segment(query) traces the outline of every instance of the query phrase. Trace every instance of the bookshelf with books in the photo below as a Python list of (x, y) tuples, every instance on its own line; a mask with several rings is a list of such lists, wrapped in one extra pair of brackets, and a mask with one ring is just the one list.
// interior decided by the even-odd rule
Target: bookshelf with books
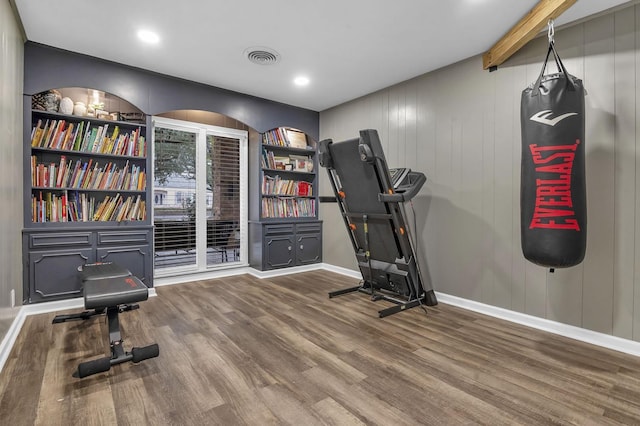
[(57, 93), (57, 98), (88, 94), (86, 89), (71, 88), (53, 90), (25, 98), (24, 162), (25, 183), (23, 251), (28, 267), (25, 272), (27, 303), (76, 297), (81, 293), (77, 277), (77, 267), (92, 262), (116, 262), (128, 268), (150, 286), (152, 279), (152, 260), (151, 256), (152, 234), (147, 202), (150, 198), (147, 172), (150, 168), (146, 135), (147, 117), (125, 101), (110, 94), (100, 93), (99, 107), (114, 105), (122, 111), (108, 113), (104, 110), (75, 109), (71, 112), (39, 101)]
[(321, 262), (321, 223), (318, 219), (317, 176), (318, 166), (316, 142), (300, 130), (284, 127), (280, 127), (263, 133), (250, 150), (253, 155), (252, 162), (258, 172), (249, 174), (257, 177), (256, 194), (251, 196), (258, 201), (251, 204), (250, 237), (253, 249), (250, 253), (251, 265), (262, 270)]

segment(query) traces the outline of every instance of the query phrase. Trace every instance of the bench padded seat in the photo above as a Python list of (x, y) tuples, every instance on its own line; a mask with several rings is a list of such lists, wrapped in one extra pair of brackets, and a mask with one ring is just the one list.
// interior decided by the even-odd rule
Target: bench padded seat
[(124, 304), (129, 304), (143, 301), (148, 299), (148, 287), (135, 276), (130, 275), (123, 277), (92, 279), (84, 281), (84, 301), (86, 309), (99, 309), (112, 307)]
[(130, 271), (114, 263), (96, 263), (92, 264), (86, 264), (79, 268), (80, 275), (82, 282), (94, 280), (99, 280), (109, 278), (126, 277), (132, 275)]

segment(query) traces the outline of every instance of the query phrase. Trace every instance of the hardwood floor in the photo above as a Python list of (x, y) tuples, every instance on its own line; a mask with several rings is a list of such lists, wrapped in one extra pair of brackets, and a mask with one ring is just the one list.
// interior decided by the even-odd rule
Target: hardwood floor
[(166, 425), (256, 425), (279, 424), (305, 425), (530, 424), (640, 424), (640, 359), (442, 304), (425, 312), (418, 308), (379, 320), (376, 313), (386, 302), (372, 302), (361, 292), (329, 300), (326, 292), (356, 284), (356, 280), (321, 270), (262, 280), (247, 275), (157, 288), (158, 296), (142, 303), (139, 310), (120, 314), (126, 349), (158, 342), (161, 356), (136, 364), (128, 363), (113, 367), (110, 372), (79, 380), (70, 377), (79, 362), (108, 354), (105, 319), (51, 325), (54, 313), (28, 317), (0, 377), (0, 422), (4, 425)]

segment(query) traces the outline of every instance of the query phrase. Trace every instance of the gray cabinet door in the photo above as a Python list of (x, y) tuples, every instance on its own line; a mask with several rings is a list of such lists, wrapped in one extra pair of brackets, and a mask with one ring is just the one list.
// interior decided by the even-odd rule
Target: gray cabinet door
[(279, 221), (277, 222), (250, 222), (250, 257), (252, 266), (264, 271), (269, 270), (317, 263), (322, 261), (322, 221), (310, 221), (290, 222)]
[(285, 235), (267, 236), (264, 243), (265, 259), (266, 269), (280, 268), (294, 265), (294, 254), (295, 256), (294, 244), (295, 240), (293, 234)]
[(68, 250), (30, 251), (28, 255), (29, 263), (30, 302), (39, 302), (80, 296), (82, 291), (81, 283), (79, 278), (78, 269), (82, 265), (95, 262), (95, 250), (91, 248), (79, 248)]
[(297, 265), (302, 265), (320, 262), (322, 249), (321, 240), (321, 233), (296, 234), (296, 251)]
[(112, 247), (101, 248), (97, 249), (97, 262), (113, 262), (128, 270), (146, 284), (149, 285), (149, 280), (146, 278), (151, 275), (151, 271), (148, 270), (149, 246), (134, 246)]
[(131, 229), (100, 231), (97, 234), (97, 262), (112, 262), (129, 270), (133, 275), (137, 277), (148, 286), (152, 287), (153, 267), (153, 262), (151, 245), (152, 235), (152, 230), (148, 228), (141, 228), (137, 229)]

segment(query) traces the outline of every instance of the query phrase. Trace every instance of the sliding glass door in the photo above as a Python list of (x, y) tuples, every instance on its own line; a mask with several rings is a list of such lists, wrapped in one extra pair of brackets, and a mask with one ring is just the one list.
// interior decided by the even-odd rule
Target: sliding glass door
[(154, 128), (154, 178), (153, 201), (155, 269), (179, 266), (196, 266), (196, 153), (198, 133), (192, 130), (173, 127), (161, 127), (157, 124)]
[(240, 248), (240, 222), (241, 212), (240, 169), (240, 140), (236, 138), (223, 137), (208, 133), (206, 137), (207, 157), (207, 203), (206, 207), (207, 229), (207, 265), (212, 265), (239, 260)]
[(233, 264), (246, 263), (246, 197), (247, 167), (246, 162), (247, 132), (163, 118), (154, 118), (153, 140), (154, 168), (154, 255), (155, 273), (159, 276), (175, 274), (181, 272), (190, 273)]

